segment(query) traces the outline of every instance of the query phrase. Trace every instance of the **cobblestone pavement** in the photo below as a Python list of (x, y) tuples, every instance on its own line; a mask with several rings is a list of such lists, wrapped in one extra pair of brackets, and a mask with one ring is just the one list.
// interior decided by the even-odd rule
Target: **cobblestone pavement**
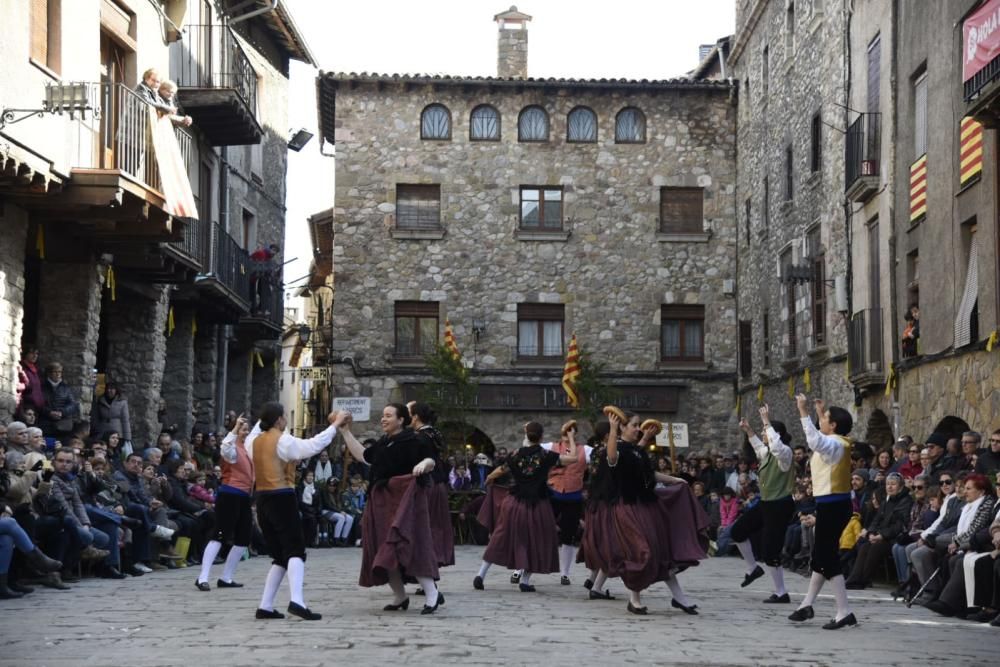
[[(935, 664), (936, 658), (954, 665), (996, 665), (1000, 651), (1000, 629), (936, 616), (926, 610), (892, 602), (884, 588), (851, 597), (861, 627), (832, 632), (819, 627), (834, 612), (831, 596), (820, 597), (815, 620), (800, 626), (785, 619), (792, 606), (763, 605), (769, 576), (741, 590), (742, 562), (734, 558), (710, 559), (680, 576), (688, 592), (700, 604), (701, 616), (690, 616), (671, 608), (667, 587), (659, 586), (643, 596), (651, 615), (642, 618), (627, 613), (625, 592), (619, 580), (610, 582), (616, 601), (588, 601), (581, 585), (586, 575), (581, 564), (573, 571), (573, 586), (560, 586), (557, 575), (535, 576), (536, 594), (522, 594), (509, 584), (506, 570), (494, 568), (487, 577), (485, 592), (474, 591), (471, 584), (483, 548), (459, 547), (457, 565), (441, 572), (447, 604), (432, 616), (419, 616), (422, 598), (414, 598), (407, 613), (382, 612), (389, 589), (362, 589), (356, 585), (361, 549), (312, 550), (307, 565), (307, 603), (325, 616), (321, 621), (257, 621), (253, 618), (268, 560), (258, 557), (242, 564), (237, 576), (247, 587), (199, 592), (192, 585), (197, 573), (190, 568), (116, 581), (88, 579), (63, 592), (41, 589), (25, 598), (0, 602), (0, 665), (119, 665), (127, 667), (170, 665), (366, 665), (404, 662), (408, 664), (599, 665), (646, 664), (675, 665), (888, 665)], [(787, 575), (794, 602), (805, 592), (805, 578)], [(287, 587), (279, 593), (279, 609), (287, 605)]]

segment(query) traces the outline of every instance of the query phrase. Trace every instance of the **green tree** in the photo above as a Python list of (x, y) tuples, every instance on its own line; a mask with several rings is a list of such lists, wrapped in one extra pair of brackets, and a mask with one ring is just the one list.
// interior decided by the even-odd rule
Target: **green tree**
[(576, 382), (576, 389), (579, 399), (579, 403), (575, 413), (575, 418), (589, 423), (592, 430), (603, 417), (602, 409), (605, 405), (613, 404), (621, 394), (620, 390), (609, 384), (605, 379), (605, 365), (598, 361), (594, 360), (586, 349), (581, 347), (579, 354), (580, 373)]
[(470, 421), (478, 411), (478, 383), (473, 379), (469, 370), (462, 363), (461, 359), (456, 359), (444, 344), (439, 344), (434, 350), (426, 355), (425, 360), (432, 376), (421, 393), (421, 400), (429, 404), (438, 415), (439, 423), (444, 422), (461, 425), (461, 446), (465, 444), (471, 432)]

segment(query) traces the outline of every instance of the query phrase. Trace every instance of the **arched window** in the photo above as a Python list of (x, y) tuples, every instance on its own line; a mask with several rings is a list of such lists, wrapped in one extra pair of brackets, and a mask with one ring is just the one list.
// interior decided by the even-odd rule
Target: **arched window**
[(548, 141), (549, 137), (549, 121), (548, 116), (544, 109), (538, 106), (530, 106), (523, 109), (519, 115), (518, 124), (518, 140), (522, 142), (541, 142)]
[(421, 115), (421, 139), (440, 140), (451, 140), (451, 116), (448, 108), (440, 104), (431, 104), (424, 109)]
[(597, 141), (597, 117), (594, 111), (587, 107), (576, 107), (567, 115), (567, 142), (574, 142), (589, 143)]
[(621, 110), (616, 117), (615, 130), (615, 139), (616, 143), (644, 143), (646, 140), (646, 120), (644, 115), (639, 109), (632, 107), (628, 107)]
[(500, 116), (498, 111), (493, 107), (487, 104), (483, 104), (474, 108), (471, 113), (470, 118), (470, 140), (475, 141), (499, 141), (500, 137)]

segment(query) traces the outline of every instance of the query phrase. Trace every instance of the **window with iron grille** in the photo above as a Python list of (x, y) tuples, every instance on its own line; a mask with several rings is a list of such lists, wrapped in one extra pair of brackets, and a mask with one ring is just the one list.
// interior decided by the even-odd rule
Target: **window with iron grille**
[(791, 248), (787, 248), (780, 255), (781, 274), (787, 314), (786, 323), (787, 344), (785, 352), (785, 358), (791, 358), (797, 356), (797, 338), (796, 315), (795, 284), (790, 279), (792, 271), (793, 254)]
[(400, 184), (396, 185), (396, 229), (423, 230), (440, 228), (440, 185), (421, 185)]
[(430, 140), (451, 140), (451, 115), (449, 110), (444, 105), (438, 104), (431, 104), (424, 109), (421, 115), (421, 139)]
[(564, 304), (519, 303), (517, 307), (518, 319), (518, 358), (527, 360), (536, 359), (560, 359), (563, 355)]
[(751, 376), (752, 372), (752, 323), (748, 321), (739, 321), (739, 356), (740, 378), (747, 378)]
[(762, 97), (762, 101), (766, 106), (769, 86), (769, 51), (767, 46), (764, 46), (762, 50), (761, 65), (761, 75)]
[(434, 351), (438, 343), (439, 302), (405, 301), (395, 301), (395, 356), (419, 358)]
[(821, 229), (818, 224), (808, 232), (807, 241), (810, 261), (812, 265), (811, 303), (812, 321), (814, 342), (817, 346), (825, 344), (826, 309), (825, 255), (821, 242)]
[(498, 111), (490, 105), (485, 104), (475, 107), (470, 115), (470, 140), (475, 141), (500, 141), (500, 116)]
[(525, 230), (542, 230), (549, 231), (562, 229), (562, 198), (563, 192), (561, 186), (521, 186), (520, 191), (520, 229)]
[(615, 130), (615, 143), (644, 143), (646, 140), (646, 120), (642, 111), (637, 108), (631, 107), (620, 110), (616, 117)]
[(661, 361), (704, 361), (704, 305), (661, 305)]
[(765, 368), (770, 367), (770, 332), (769, 311), (765, 310), (762, 317), (762, 325), (763, 363)]
[(822, 118), (819, 112), (812, 117), (811, 126), (810, 159), (810, 167), (812, 172), (819, 172), (822, 166)]
[(769, 227), (769, 177), (765, 175), (763, 182), (763, 191), (762, 214), (763, 228), (765, 235), (768, 233)]
[(793, 151), (791, 143), (786, 146), (785, 153), (785, 200), (790, 202), (793, 198), (793, 175)]
[(575, 107), (567, 116), (567, 141), (573, 143), (595, 143), (597, 140), (597, 117), (595, 112), (591, 109), (587, 107)]
[(703, 220), (704, 189), (699, 187), (660, 187), (660, 233), (700, 233), (704, 231)]
[(520, 114), (518, 120), (518, 142), (544, 142), (549, 140), (549, 121), (547, 112), (541, 106), (530, 106), (523, 109)]

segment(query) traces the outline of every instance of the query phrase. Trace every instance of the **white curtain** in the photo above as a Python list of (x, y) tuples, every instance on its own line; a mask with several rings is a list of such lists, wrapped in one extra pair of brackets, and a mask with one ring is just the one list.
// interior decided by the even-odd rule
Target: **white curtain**
[(519, 322), (518, 353), (519, 356), (537, 356), (539, 343), (537, 321), (531, 320)]
[(954, 347), (958, 348), (971, 343), (971, 318), (978, 296), (978, 238), (976, 233), (972, 233), (971, 238), (965, 287), (955, 323), (954, 334)]
[(556, 321), (547, 321), (543, 323), (543, 356), (562, 356), (562, 345), (563, 341), (562, 328), (562, 322)]

